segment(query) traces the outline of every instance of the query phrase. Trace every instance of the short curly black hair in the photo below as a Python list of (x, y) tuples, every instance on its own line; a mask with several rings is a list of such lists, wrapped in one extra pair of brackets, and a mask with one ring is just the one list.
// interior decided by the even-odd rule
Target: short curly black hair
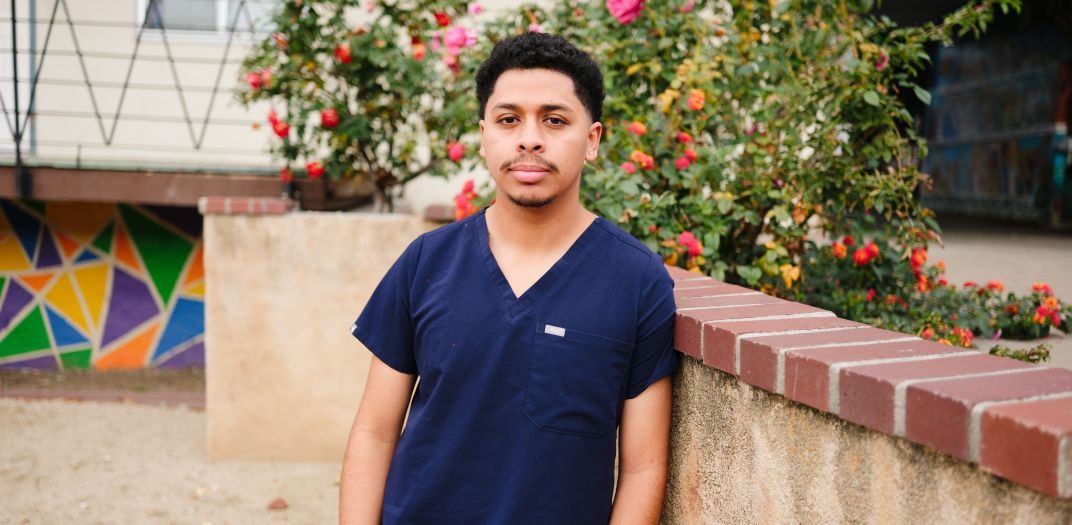
[(600, 68), (592, 59), (561, 36), (529, 31), (517, 36), (504, 39), (496, 43), (489, 57), (480, 67), (476, 76), (476, 89), (482, 118), (487, 104), (498, 78), (505, 72), (512, 69), (549, 69), (563, 73), (573, 80), (576, 94), (594, 122), (600, 121), (605, 93), (603, 78)]

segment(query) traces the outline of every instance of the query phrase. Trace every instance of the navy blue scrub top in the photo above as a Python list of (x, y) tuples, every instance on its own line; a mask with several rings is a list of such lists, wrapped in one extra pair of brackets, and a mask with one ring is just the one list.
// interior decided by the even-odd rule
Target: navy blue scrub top
[(473, 216), (422, 235), (411, 244), (383, 278), (351, 331), (381, 361), (398, 371), (420, 376), (406, 426), (398, 442), (386, 481), (382, 520), (383, 524), (464, 524), (489, 523), (530, 524), (606, 524), (610, 517), (618, 425), (624, 400), (638, 395), (651, 384), (675, 371), (680, 360), (672, 345), (675, 308), (671, 280), (659, 258), (640, 242), (604, 219), (598, 217), (555, 264), (528, 290), (516, 297), (490, 251), (484, 210)]

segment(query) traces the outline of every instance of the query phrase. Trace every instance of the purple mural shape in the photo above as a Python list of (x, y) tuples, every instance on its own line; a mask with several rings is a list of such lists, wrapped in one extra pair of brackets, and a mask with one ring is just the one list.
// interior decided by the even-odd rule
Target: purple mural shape
[(43, 268), (62, 264), (62, 260), (57, 249), (49, 228), (45, 227), (40, 241), (38, 254), (36, 268)]
[(141, 281), (115, 266), (113, 273), (111, 296), (111, 302), (101, 344), (102, 348), (148, 319), (157, 314), (159, 310), (147, 285)]
[(45, 369), (59, 370), (59, 366), (54, 355), (46, 355), (41, 357), (26, 360), (7, 363), (0, 365), (0, 368), (31, 368), (40, 370)]
[(203, 368), (205, 364), (205, 353), (204, 342), (199, 342), (178, 353), (173, 355), (158, 365), (159, 368)]
[(7, 293), (0, 308), (0, 330), (7, 328), (7, 326), (22, 309), (27, 304), (33, 299), (33, 295), (14, 280), (10, 280)]

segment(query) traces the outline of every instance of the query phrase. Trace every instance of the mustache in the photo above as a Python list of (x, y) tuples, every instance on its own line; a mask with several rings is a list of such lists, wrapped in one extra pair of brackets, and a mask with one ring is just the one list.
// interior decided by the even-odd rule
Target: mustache
[(557, 173), (558, 169), (556, 165), (537, 156), (525, 156), (523, 155), (502, 163), (499, 171), (504, 172), (508, 171), (511, 166), (518, 164), (532, 164), (540, 166), (549, 170), (550, 172)]

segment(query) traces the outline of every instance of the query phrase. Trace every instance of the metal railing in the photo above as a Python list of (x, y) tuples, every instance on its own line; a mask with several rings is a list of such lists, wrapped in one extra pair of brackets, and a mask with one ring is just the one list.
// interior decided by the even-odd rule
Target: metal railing
[[(226, 144), (206, 145), (206, 135), (210, 129), (243, 127), (248, 129), (260, 119), (224, 117), (216, 111), (220, 97), (232, 97), (238, 78), (225, 78), (224, 70), (242, 62), (242, 56), (235, 56), (234, 44), (240, 39), (259, 40), (271, 31), (259, 25), (250, 7), (259, 3), (261, 8), (278, 4), (280, 0), (186, 0), (206, 3), (206, 8), (218, 9), (225, 1), (229, 20), (224, 27), (206, 33), (214, 36), (207, 56), (175, 53), (172, 46), (175, 34), (180, 34), (179, 43), (188, 45), (191, 32), (169, 28), (161, 4), (168, 0), (144, 0), (144, 8), (135, 21), (88, 19), (79, 20), (72, 16), (67, 0), (44, 0), (52, 6), (45, 18), (37, 17), (35, 0), (29, 0), (29, 16), (20, 16), (16, 0), (10, 0), (10, 16), (0, 19), (11, 32), (10, 47), (0, 48), (0, 55), (7, 55), (11, 63), (11, 72), (0, 77), (0, 112), (11, 137), (6, 140), (0, 139), (0, 147), (8, 146), (14, 155), (0, 153), (0, 162), (14, 165), (19, 197), (30, 198), (34, 191), (26, 168), (46, 160), (71, 160), (62, 158), (42, 159), (35, 155), (38, 147), (74, 149), (75, 162), (80, 163), (83, 150), (115, 150), (117, 159), (123, 158), (123, 152), (144, 151), (176, 154), (203, 166), (213, 164), (213, 155), (244, 155), (264, 159), (267, 154), (267, 147), (230, 147)], [(165, 144), (141, 144), (116, 140), (120, 125), (153, 125), (185, 126), (189, 142), (173, 140)], [(91, 137), (38, 139), (35, 132), (40, 120), (49, 118), (95, 120), (97, 136)], [(137, 31), (129, 52), (92, 49), (79, 39), (79, 29)], [(126, 109), (127, 101), (140, 92), (159, 94), (170, 92), (177, 97), (179, 109), (175, 114)], [(69, 104), (56, 104), (62, 107), (40, 107), (39, 86), (78, 90), (80, 96), (89, 95), (85, 109), (71, 109)], [(87, 60), (126, 62), (121, 77), (107, 81), (93, 80)], [(136, 65), (144, 63), (166, 64), (170, 81), (133, 82)], [(209, 81), (184, 82), (178, 66), (186, 64), (216, 67)], [(49, 57), (74, 58), (78, 66), (55, 72), (46, 70)], [(204, 114), (195, 115), (189, 102), (193, 95), (209, 97)], [(119, 91), (114, 108), (105, 108), (102, 102), (106, 90)], [(56, 35), (65, 26), (69, 34), (69, 46), (57, 47)], [(143, 42), (150, 42), (164, 52), (148, 53), (143, 51)], [(20, 48), (19, 37), (23, 30), (29, 30), (29, 45)], [(37, 31), (44, 27), (43, 45), (36, 46)], [(28, 62), (30, 72), (20, 71), (20, 59)], [(134, 0), (129, 0), (132, 14), (136, 9)], [(28, 99), (20, 97), (20, 92), (28, 91)], [(10, 99), (4, 96), (5, 91), (14, 94)]]

